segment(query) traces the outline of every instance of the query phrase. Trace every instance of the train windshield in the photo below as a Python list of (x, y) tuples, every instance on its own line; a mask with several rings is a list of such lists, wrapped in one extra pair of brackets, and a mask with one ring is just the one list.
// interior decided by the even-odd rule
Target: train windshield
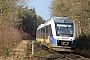
[(58, 24), (60, 23), (56, 24), (56, 35), (58, 36), (69, 37), (73, 37), (73, 24), (65, 24), (67, 23), (63, 24)]

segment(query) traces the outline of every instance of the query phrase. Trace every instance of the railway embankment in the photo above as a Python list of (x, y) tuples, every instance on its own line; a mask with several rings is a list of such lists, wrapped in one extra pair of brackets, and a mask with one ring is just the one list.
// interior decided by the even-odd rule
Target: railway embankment
[[(64, 59), (68, 60), (67, 59), (71, 60), (75, 59), (78, 60), (82, 59), (80, 60), (89, 60), (89, 56), (88, 58), (86, 57), (83, 56), (85, 55), (78, 54), (75, 52), (76, 53), (72, 53), (68, 52), (70, 53), (64, 52), (65, 53), (61, 52), (56, 52), (47, 48), (47, 47), (41, 45), (37, 43), (33, 44), (35, 45), (34, 50), (34, 56), (33, 54), (32, 59), (41, 60), (66, 60)], [(32, 53), (31, 54), (32, 50), (31, 52), (32, 46), (30, 41), (27, 46), (28, 46), (28, 56), (27, 54), (28, 59), (31, 59), (31, 57), (30, 57)]]
[(44, 46), (41, 45), (35, 42), (34, 45), (34, 55), (32, 55), (32, 41), (30, 40), (22, 40), (20, 44), (16, 45), (18, 46), (13, 49), (12, 50), (9, 56), (6, 57), (2, 56), (4, 57), (0, 57), (1, 60), (74, 60), (72, 59), (76, 60), (74, 59), (79, 60), (90, 60), (87, 58), (77, 54), (69, 53), (63, 52), (65, 53), (59, 52), (59, 53), (49, 49)]

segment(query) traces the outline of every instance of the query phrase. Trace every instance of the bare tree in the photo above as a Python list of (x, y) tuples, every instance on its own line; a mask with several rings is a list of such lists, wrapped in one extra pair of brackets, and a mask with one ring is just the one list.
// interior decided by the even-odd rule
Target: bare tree
[(77, 33), (80, 34), (82, 32), (86, 33), (88, 31), (89, 32), (88, 26), (89, 28), (90, 14), (90, 5), (89, 7), (90, 3), (89, 5), (90, 0), (53, 0), (52, 3), (52, 5), (50, 9), (51, 9), (51, 12), (52, 16), (64, 16), (68, 17), (76, 22), (77, 29)]

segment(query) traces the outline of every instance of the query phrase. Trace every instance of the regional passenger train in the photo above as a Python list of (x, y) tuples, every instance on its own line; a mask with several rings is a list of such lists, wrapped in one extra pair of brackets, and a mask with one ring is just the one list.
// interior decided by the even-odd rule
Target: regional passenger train
[(48, 21), (45, 23), (38, 26), (36, 34), (36, 41), (52, 49), (59, 51), (73, 51), (71, 50), (75, 48), (76, 36), (76, 30), (74, 21), (69, 19), (70, 18), (64, 17), (54, 17), (52, 18)]

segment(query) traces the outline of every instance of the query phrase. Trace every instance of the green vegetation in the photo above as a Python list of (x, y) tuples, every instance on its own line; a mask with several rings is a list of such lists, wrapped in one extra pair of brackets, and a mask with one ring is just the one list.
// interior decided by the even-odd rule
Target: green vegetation
[(35, 34), (36, 31), (37, 25), (36, 27), (37, 21), (36, 20), (37, 16), (35, 12), (35, 11), (34, 7), (33, 9), (28, 9), (27, 7), (23, 8), (23, 6), (20, 6), (18, 10), (19, 12), (19, 16), (18, 14), (20, 21), (18, 22), (22, 24), (17, 25), (18, 29), (22, 28), (24, 32), (29, 33), (27, 34), (35, 35), (32, 37), (36, 38), (35, 37), (36, 32)]
[(63, 4), (60, 4), (56, 6), (56, 10), (60, 10), (63, 6)]

